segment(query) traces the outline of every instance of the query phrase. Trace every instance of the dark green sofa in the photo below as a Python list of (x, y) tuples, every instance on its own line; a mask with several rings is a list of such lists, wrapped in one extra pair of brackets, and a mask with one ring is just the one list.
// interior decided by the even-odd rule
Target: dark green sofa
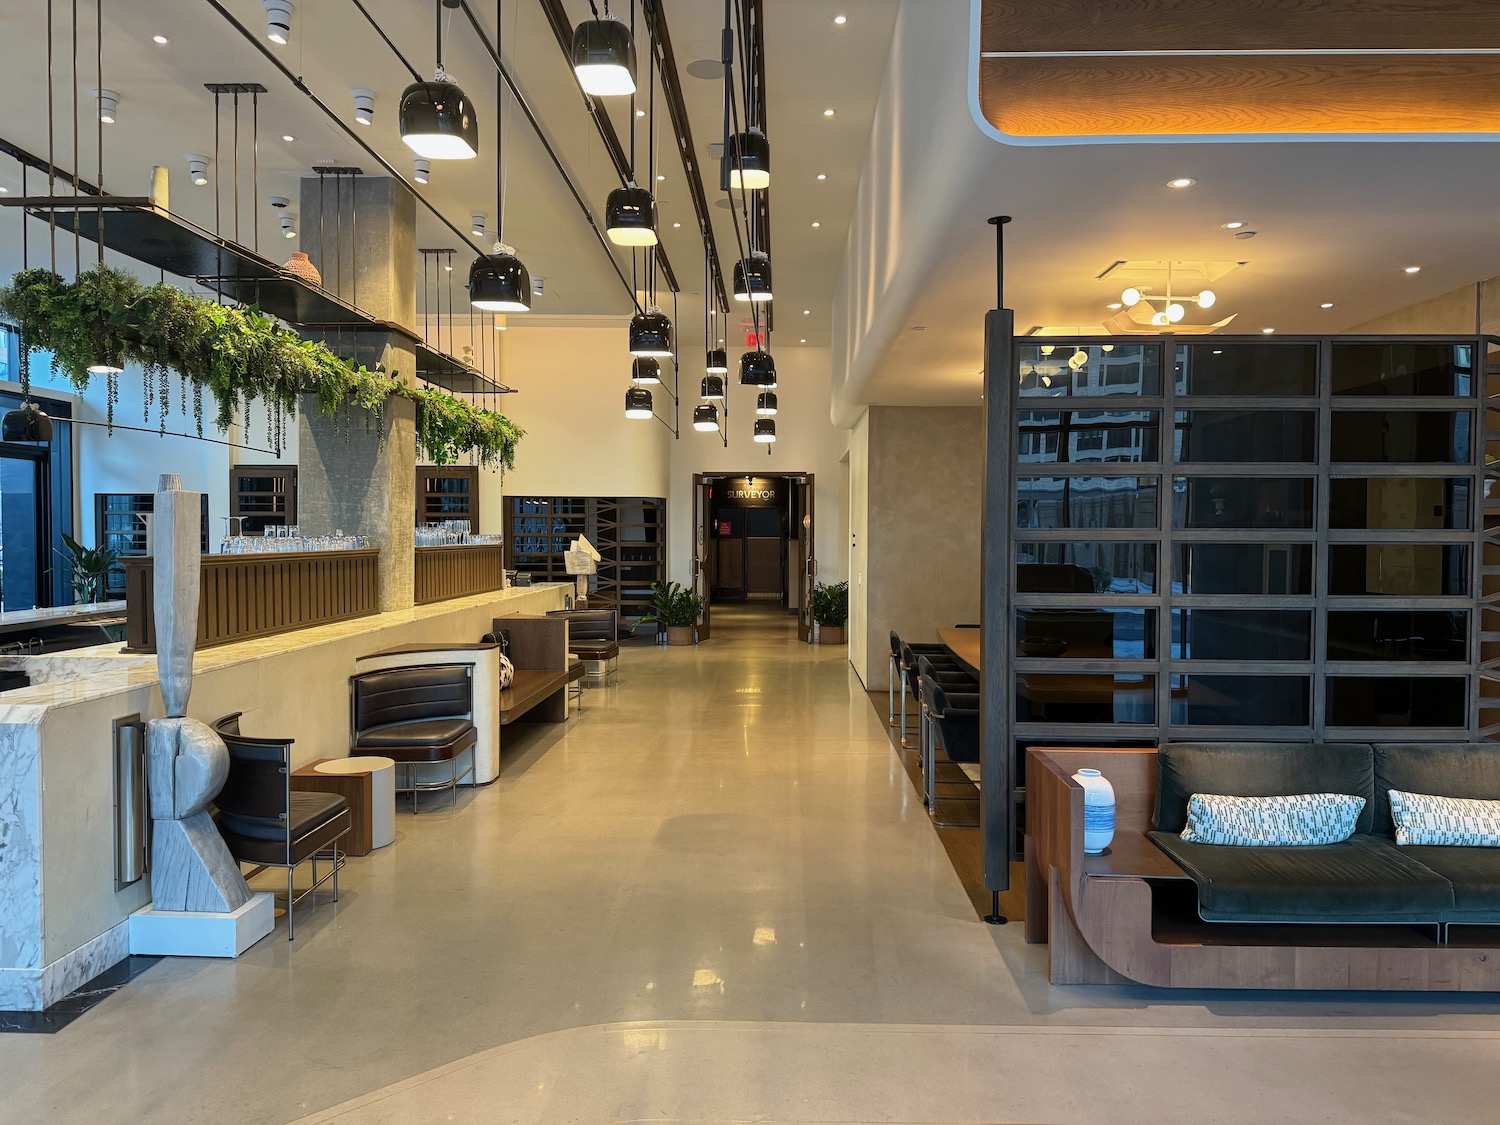
[[(1206, 921), (1324, 923), (1500, 923), (1500, 848), (1396, 846), (1388, 796), (1389, 789), (1458, 797), (1500, 800), (1500, 743), (1442, 744), (1175, 743), (1162, 746), (1158, 754), (1158, 790), (1150, 838), (1188, 873), (1197, 885), (1199, 914)], [(1313, 792), (1335, 792), (1363, 796), (1367, 801), (1351, 839), (1337, 844), (1300, 847), (1238, 847), (1183, 842), (1188, 800), (1192, 793), (1250, 796), (1286, 795)]]

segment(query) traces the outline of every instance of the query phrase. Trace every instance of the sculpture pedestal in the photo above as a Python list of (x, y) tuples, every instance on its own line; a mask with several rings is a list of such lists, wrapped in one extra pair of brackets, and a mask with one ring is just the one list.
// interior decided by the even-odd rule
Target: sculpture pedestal
[(269, 892), (257, 892), (237, 910), (227, 913), (180, 911), (161, 911), (149, 906), (134, 912), (129, 918), (129, 950), (134, 954), (235, 958), (271, 932), (275, 924), (274, 895)]

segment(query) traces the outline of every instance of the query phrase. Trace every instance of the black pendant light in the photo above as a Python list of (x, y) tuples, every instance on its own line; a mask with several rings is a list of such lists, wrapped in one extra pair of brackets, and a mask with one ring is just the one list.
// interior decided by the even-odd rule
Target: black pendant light
[(761, 443), (772, 443), (776, 441), (776, 425), (774, 420), (770, 418), (758, 418), (754, 425), (754, 441)]
[(743, 353), (740, 359), (740, 384), (769, 388), (776, 385), (776, 376), (774, 360), (770, 353), (762, 350), (754, 350)]
[(442, 10), (444, 6), (458, 7), (443, 0), (437, 0), (437, 62), (433, 82), (413, 82), (403, 91), (398, 116), (401, 137), (417, 156), (432, 160), (471, 159), (477, 157), (479, 150), (478, 124), (472, 104), (461, 89), (444, 71), (442, 63)]
[(727, 351), (722, 347), (707, 350), (705, 371), (710, 374), (722, 375), (728, 373)]
[(0, 439), (9, 442), (50, 442), (53, 436), (53, 425), (50, 416), (34, 402), (26, 401), (19, 408), (8, 411), (0, 422)]
[(629, 351), (633, 356), (666, 357), (673, 354), (672, 338), (673, 330), (672, 321), (652, 305), (646, 312), (635, 315), (631, 320), (629, 332)]
[[(531, 310), (532, 282), (528, 269), (502, 237), (505, 210), (503, 164), (504, 75), (497, 69), (496, 151), (496, 240), (491, 253), (478, 257), (471, 265), (468, 284), (471, 306), (482, 310), (494, 312), (525, 312)], [(495, 52), (500, 55), (503, 24), (501, 0), (497, 0)]]
[(760, 190), (770, 186), (770, 146), (765, 134), (758, 128), (753, 127), (749, 130), (731, 135), (725, 156), (729, 163), (729, 182), (731, 187), (749, 190)]
[(661, 372), (660, 363), (655, 358), (647, 357), (637, 357), (632, 364), (632, 382), (638, 385), (661, 384)]
[(659, 240), (655, 229), (656, 211), (654, 199), (650, 191), (640, 187), (632, 181), (626, 186), (615, 189), (609, 193), (606, 205), (606, 233), (613, 244), (629, 246), (655, 246)]
[(735, 263), (733, 274), (734, 298), (739, 301), (762, 302), (772, 300), (771, 265), (769, 256), (762, 251), (753, 251), (748, 257)]
[(712, 403), (705, 403), (694, 407), (693, 425), (695, 430), (704, 431), (714, 431), (718, 429), (718, 407)]
[(650, 419), (653, 415), (653, 398), (650, 390), (643, 387), (632, 387), (627, 390), (625, 401), (625, 416), (630, 419)]
[(777, 395), (772, 391), (763, 391), (758, 395), (756, 413), (761, 416), (774, 416), (778, 413)]
[(712, 401), (723, 401), (725, 397), (725, 386), (723, 377), (718, 375), (709, 375), (702, 380), (701, 389), (701, 398)]
[(635, 90), (636, 54), (631, 31), (624, 22), (608, 17), (608, 5), (606, 1), (606, 18), (583, 21), (574, 29), (571, 47), (571, 62), (584, 93), (594, 96), (619, 96), (633, 94)]

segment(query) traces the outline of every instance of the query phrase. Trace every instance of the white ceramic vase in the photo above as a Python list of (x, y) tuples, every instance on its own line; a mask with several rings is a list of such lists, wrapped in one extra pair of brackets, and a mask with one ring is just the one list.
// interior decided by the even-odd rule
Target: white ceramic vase
[(1072, 777), (1084, 790), (1085, 815), (1084, 832), (1084, 854), (1100, 854), (1109, 846), (1114, 836), (1116, 820), (1116, 803), (1114, 790), (1110, 782), (1096, 769), (1080, 769)]

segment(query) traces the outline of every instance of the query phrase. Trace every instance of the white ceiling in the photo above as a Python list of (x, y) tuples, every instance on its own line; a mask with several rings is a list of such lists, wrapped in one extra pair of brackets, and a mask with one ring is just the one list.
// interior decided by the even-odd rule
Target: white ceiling
[[(261, 82), (259, 200), (252, 204), (248, 99), (241, 106), (241, 242), (251, 242), (252, 207), (259, 206), (261, 253), (278, 258), (298, 245), (280, 238), (269, 195), (298, 197), (297, 182), (319, 160), (382, 171), (209, 4), (191, 0), (104, 0), (104, 86), (121, 94), (118, 123), (104, 128), (104, 180), (111, 193), (144, 194), (153, 164), (170, 168), (172, 211), (212, 228), (214, 187), (191, 186), (184, 156), (214, 151), (214, 112), (203, 82)], [(828, 345), (831, 296), (899, 0), (771, 0), (766, 4), (769, 107), (774, 172), (772, 241), (776, 264), (777, 346)], [(507, 96), (505, 237), (546, 286), (535, 312), (575, 315), (624, 314), (631, 303), (599, 242), (522, 114)], [(410, 175), (411, 155), (397, 133), (395, 106), (410, 75), (349, 0), (301, 0), (287, 46), (269, 44), (261, 0), (223, 0), (225, 6), (322, 100), (352, 124), (354, 87), (377, 91), (374, 125), (354, 128), (399, 171)], [(565, 58), (535, 0), (506, 0), (503, 53), (508, 67), (601, 227), (604, 199), (618, 181)], [(435, 162), (431, 183), (419, 191), (466, 233), (472, 210), (495, 215), (495, 70), (464, 14), (445, 10), (445, 66), (477, 106), (482, 156), (470, 162)], [(35, 153), (47, 154), (45, 6), (41, 1), (0, 7), (0, 104), (27, 110), (6, 115), (0, 134)], [(679, 317), (682, 346), (702, 347), (704, 253), (662, 97), (658, 92), (658, 199), (662, 239), (683, 291)], [(365, 6), (424, 77), (433, 69), (435, 0), (365, 0)], [(718, 58), (722, 4), (708, 0), (662, 0), (679, 65)], [(680, 75), (708, 199), (722, 200), (708, 146), (721, 139), (722, 83)], [(93, 3), (81, 0), (79, 80), (82, 175), (95, 179), (92, 90), (95, 84)], [(57, 0), (57, 164), (72, 167), (70, 4)], [(418, 246), (457, 248), (452, 280), (457, 307), (464, 308), (463, 273), (482, 238), (467, 246), (419, 206)], [(230, 108), (225, 100), (219, 174), (224, 231), (232, 236)], [(0, 211), (0, 266), (20, 265), (19, 212)], [(736, 245), (728, 211), (711, 206), (726, 279)], [(627, 99), (604, 99), (618, 132), (627, 144), (631, 122)], [(19, 168), (0, 157), (0, 185), (20, 193)], [(473, 4), (485, 33), (495, 36), (496, 3)], [(645, 182), (646, 119), (639, 119), (638, 162)], [(565, 0), (573, 21), (588, 17), (588, 0)], [(32, 262), (37, 264), (39, 237), (45, 248), (45, 228), (32, 222)], [(63, 239), (60, 270), (72, 271), (72, 237)], [(626, 277), (631, 276), (630, 255), (615, 250)], [(303, 228), (304, 248), (317, 235)]]

